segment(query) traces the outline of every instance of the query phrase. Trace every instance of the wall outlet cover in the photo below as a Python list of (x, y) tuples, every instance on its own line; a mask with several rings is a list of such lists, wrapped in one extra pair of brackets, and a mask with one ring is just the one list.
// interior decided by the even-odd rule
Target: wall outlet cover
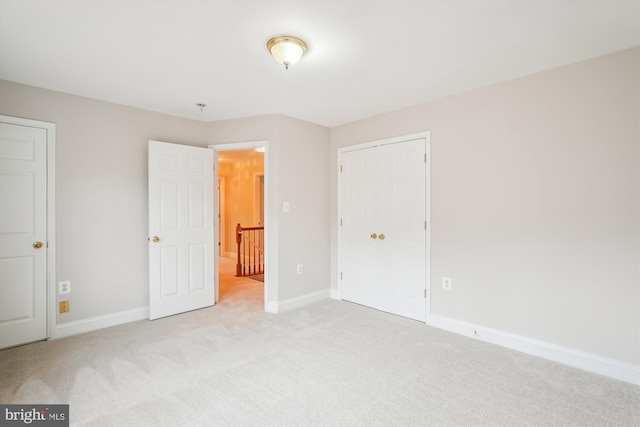
[(58, 282), (59, 289), (59, 293), (60, 295), (65, 294), (67, 294), (71, 292), (70, 287), (70, 281), (60, 281), (62, 282)]

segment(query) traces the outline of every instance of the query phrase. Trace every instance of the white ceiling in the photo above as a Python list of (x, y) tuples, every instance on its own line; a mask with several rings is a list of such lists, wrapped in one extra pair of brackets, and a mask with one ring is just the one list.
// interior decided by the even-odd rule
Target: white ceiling
[[(203, 121), (211, 121), (275, 113), (283, 114), (330, 127), (581, 60), (640, 45), (640, 1), (605, 0), (568, 1), (400, 1), (60, 1), (0, 0), (0, 78), (13, 81)], [(287, 71), (266, 52), (266, 40), (278, 34), (290, 34), (306, 40), (309, 50), (300, 62)], [(199, 102), (208, 104), (203, 113), (194, 105)]]

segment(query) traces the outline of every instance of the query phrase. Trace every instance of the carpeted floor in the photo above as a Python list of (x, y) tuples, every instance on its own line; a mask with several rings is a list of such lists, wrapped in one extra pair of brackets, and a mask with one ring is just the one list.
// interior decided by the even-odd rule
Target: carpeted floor
[(54, 341), (42, 342), (0, 351), (0, 403), (69, 403), (72, 426), (595, 426), (640, 426), (640, 391), (638, 387), (425, 326), (420, 323), (345, 302), (327, 300), (292, 312), (275, 315), (263, 312), (263, 283), (248, 279), (228, 278), (220, 286), (221, 301), (216, 306), (154, 321), (141, 321)]

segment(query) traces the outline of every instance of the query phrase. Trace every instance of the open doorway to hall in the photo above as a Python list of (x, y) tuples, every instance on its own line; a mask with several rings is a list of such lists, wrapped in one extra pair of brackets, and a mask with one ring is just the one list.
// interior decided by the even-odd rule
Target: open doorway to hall
[[(218, 251), (218, 301), (230, 302), (241, 299), (244, 303), (254, 301), (260, 308), (264, 306), (264, 204), (264, 153), (254, 148), (218, 151), (218, 166), (217, 170), (218, 186), (217, 204), (218, 208), (216, 229), (220, 231), (217, 236)], [(238, 226), (243, 230), (240, 234), (242, 244), (238, 243)]]

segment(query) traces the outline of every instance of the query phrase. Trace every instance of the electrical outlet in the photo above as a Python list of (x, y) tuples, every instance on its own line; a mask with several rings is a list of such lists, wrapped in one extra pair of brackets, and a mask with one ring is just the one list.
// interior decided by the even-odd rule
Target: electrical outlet
[(69, 312), (69, 301), (67, 300), (63, 301), (60, 301), (60, 310), (59, 308), (60, 313), (64, 313)]
[(304, 265), (301, 264), (297, 265), (297, 273), (298, 275), (302, 275), (303, 273), (303, 266)]
[(443, 277), (442, 280), (442, 288), (445, 290), (450, 291), (452, 288), (452, 279), (448, 277)]
[(62, 282), (58, 282), (59, 288), (59, 293), (60, 295), (65, 294), (67, 294), (71, 292), (70, 285), (70, 281), (60, 281)]

